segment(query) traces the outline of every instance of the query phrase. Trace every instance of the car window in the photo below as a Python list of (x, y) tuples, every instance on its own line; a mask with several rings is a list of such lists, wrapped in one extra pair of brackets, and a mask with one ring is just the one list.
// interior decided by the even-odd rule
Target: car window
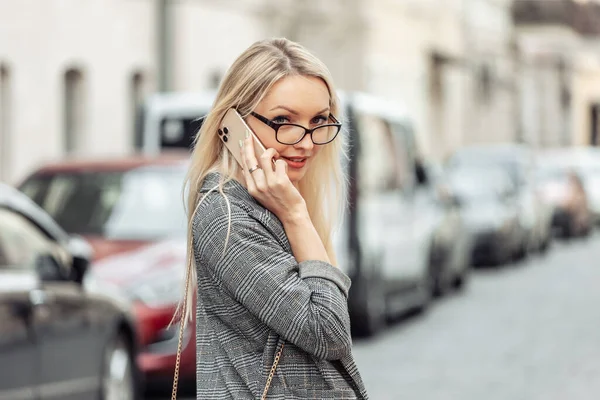
[(364, 192), (384, 192), (402, 189), (407, 181), (410, 170), (405, 146), (400, 141), (397, 134), (389, 123), (383, 119), (372, 115), (357, 113), (357, 121), (359, 132), (360, 149), (358, 162), (359, 174), (359, 188)]
[(184, 148), (191, 149), (193, 146), (193, 142), (202, 125), (203, 120), (199, 117), (189, 118), (181, 118), (174, 117), (170, 118), (164, 118), (161, 122), (160, 126), (161, 148)]
[(177, 165), (177, 167), (144, 167), (126, 171), (91, 171), (55, 174), (51, 176), (32, 177), (23, 184), (21, 189), (47, 212), (69, 234), (98, 235), (117, 240), (155, 240), (167, 237), (186, 235), (187, 221), (184, 208), (182, 192), (186, 169)]
[(68, 259), (64, 249), (47, 237), (34, 225), (24, 217), (9, 210), (0, 208), (0, 269), (34, 269), (35, 263), (38, 256), (44, 254), (52, 254), (59, 260), (64, 263)]
[(497, 170), (491, 169), (454, 169), (450, 170), (447, 178), (452, 191), (463, 200), (472, 201), (491, 200), (506, 192), (514, 186), (507, 174)]

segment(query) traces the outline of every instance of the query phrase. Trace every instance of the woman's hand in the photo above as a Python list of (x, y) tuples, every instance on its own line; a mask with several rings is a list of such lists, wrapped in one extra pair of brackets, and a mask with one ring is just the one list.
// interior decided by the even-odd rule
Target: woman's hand
[[(241, 153), (243, 161), (243, 171), (248, 192), (265, 207), (275, 214), (283, 223), (307, 216), (308, 214), (305, 201), (299, 192), (290, 180), (287, 174), (287, 164), (284, 160), (278, 159), (279, 155), (273, 148), (268, 149), (261, 155), (259, 160), (256, 159), (252, 137), (248, 137), (241, 144)], [(257, 165), (259, 169), (254, 169)], [(249, 172), (251, 167), (253, 171)]]

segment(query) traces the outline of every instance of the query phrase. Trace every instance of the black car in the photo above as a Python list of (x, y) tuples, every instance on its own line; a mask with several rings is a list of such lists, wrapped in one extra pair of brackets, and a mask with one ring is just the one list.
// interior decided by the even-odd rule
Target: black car
[(83, 282), (91, 254), (90, 246), (80, 238), (69, 236), (42, 210), (23, 194), (10, 186), (0, 184), (0, 400), (35, 399), (136, 399), (138, 375), (134, 361), (137, 353), (135, 346), (135, 327), (126, 306), (108, 295), (92, 293), (84, 288)]

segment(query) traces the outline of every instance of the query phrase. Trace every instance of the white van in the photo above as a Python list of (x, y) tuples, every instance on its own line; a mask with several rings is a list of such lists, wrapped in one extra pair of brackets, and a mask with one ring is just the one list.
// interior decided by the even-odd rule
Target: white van
[[(429, 258), (435, 221), (420, 214), (415, 206), (414, 192), (416, 188), (415, 172), (416, 145), (410, 117), (404, 107), (364, 93), (339, 93), (344, 115), (338, 117), (345, 125), (344, 134), (348, 135), (350, 155), (346, 168), (350, 178), (349, 195), (349, 206), (345, 214), (342, 227), (335, 238), (339, 264), (353, 280), (349, 301), (353, 331), (360, 335), (373, 334), (385, 325), (386, 317), (414, 309), (423, 309), (429, 304), (432, 285)], [(189, 147), (200, 126), (200, 118), (209, 112), (216, 92), (199, 93), (175, 93), (154, 95), (145, 102), (140, 120), (136, 143), (142, 152), (152, 154), (175, 147)]]

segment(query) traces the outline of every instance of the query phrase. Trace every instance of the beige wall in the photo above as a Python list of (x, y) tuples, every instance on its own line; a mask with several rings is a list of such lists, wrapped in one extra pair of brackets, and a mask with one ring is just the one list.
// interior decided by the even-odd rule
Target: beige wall
[[(513, 32), (509, 0), (406, 0), (402, 1), (378, 0), (367, 9), (368, 39), (365, 55), (367, 74), (367, 90), (379, 95), (404, 102), (412, 112), (421, 150), (427, 156), (442, 159), (458, 147), (469, 143), (514, 140), (516, 129), (514, 121), (516, 112), (514, 87), (509, 89), (505, 82), (514, 84), (515, 74), (510, 51)], [(478, 77), (476, 69), (483, 61), (491, 64), (495, 78), (493, 86), (491, 100), (483, 105), (477, 94)], [(449, 60), (440, 67), (437, 79), (432, 66), (432, 55), (434, 51)]]
[(380, 0), (374, 3), (367, 9), (368, 39), (365, 55), (365, 64), (367, 79), (366, 90), (378, 95), (398, 101), (406, 105), (413, 118), (421, 152), (427, 156), (440, 157), (458, 134), (458, 129), (462, 124), (460, 112), (462, 105), (462, 100), (458, 94), (462, 92), (463, 81), (451, 69), (442, 74), (443, 89), (438, 96), (438, 102), (432, 101), (431, 86), (431, 58), (434, 51), (455, 58), (462, 58), (463, 40), (460, 9), (455, 6), (460, 2), (453, 0), (442, 2), (427, 0), (395, 2), (388, 0)]
[[(590, 105), (600, 101), (600, 41), (584, 38), (571, 29), (558, 26), (523, 26), (518, 29), (519, 46), (523, 54), (523, 72), (521, 76), (521, 89), (523, 108), (521, 121), (527, 140), (535, 146), (544, 147), (552, 147), (566, 145), (589, 145), (590, 127)], [(566, 110), (561, 106), (562, 86), (561, 79), (564, 79), (564, 85), (570, 95), (570, 108)], [(561, 78), (556, 62), (559, 57), (567, 61), (566, 75)]]
[(153, 76), (152, 11), (151, 2), (142, 1), (100, 0), (44, 0), (21, 0), (16, 2), (0, 1), (0, 62), (10, 66), (11, 90), (10, 164), (2, 172), (2, 179), (11, 183), (20, 179), (32, 168), (44, 161), (60, 158), (64, 155), (63, 142), (63, 75), (66, 69), (76, 66), (83, 74), (87, 107), (84, 116), (84, 135), (81, 139), (81, 154), (125, 153), (129, 145), (130, 115), (127, 115), (129, 77), (136, 69)]
[[(590, 144), (591, 128), (591, 112), (590, 108), (595, 104), (600, 104), (600, 59), (599, 52), (594, 51), (587, 54), (583, 54), (578, 60), (578, 66), (577, 73), (573, 79), (573, 101), (574, 113), (572, 121), (573, 139), (574, 144), (579, 145), (586, 145)], [(593, 46), (594, 49), (599, 46)]]
[(213, 76), (222, 76), (227, 68), (242, 51), (254, 42), (263, 38), (265, 30), (261, 24), (260, 16), (257, 9), (246, 6), (240, 7), (221, 5), (217, 2), (205, 2), (206, 6), (200, 7), (198, 1), (184, 1), (173, 4), (173, 19), (178, 22), (174, 23), (173, 42), (173, 91), (193, 91), (207, 89), (213, 87)]

